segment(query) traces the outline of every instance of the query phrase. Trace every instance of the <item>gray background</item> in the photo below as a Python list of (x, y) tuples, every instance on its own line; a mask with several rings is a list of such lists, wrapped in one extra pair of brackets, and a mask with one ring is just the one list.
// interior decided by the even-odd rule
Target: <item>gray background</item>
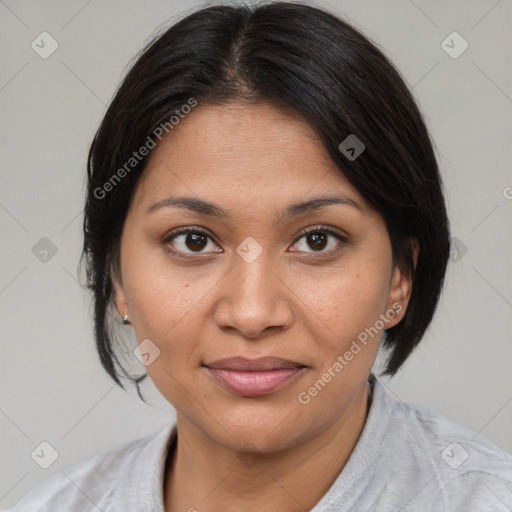
[[(43, 478), (89, 456), (152, 433), (174, 420), (174, 411), (149, 382), (143, 386), (151, 405), (144, 405), (133, 390), (125, 392), (113, 384), (101, 367), (93, 343), (89, 295), (77, 283), (77, 265), (81, 247), (81, 229), (86, 155), (91, 139), (130, 59), (163, 23), (168, 25), (201, 3), (160, 1), (0, 1), (0, 29), (2, 49), (0, 72), (1, 152), (0, 224), (2, 231), (2, 263), (0, 270), (1, 350), (0, 365), (0, 507), (7, 508)], [(447, 280), (436, 318), (423, 342), (399, 374), (383, 383), (401, 400), (425, 406), (473, 429), (511, 452), (512, 396), (512, 271), (512, 192), (511, 151), (512, 119), (511, 34), (512, 6), (510, 1), (339, 1), (318, 3), (350, 19), (385, 50), (414, 89), (435, 142), (445, 184), (453, 235), (459, 240), (448, 269)], [(48, 469), (41, 469), (30, 456), (43, 440), (51, 444), (60, 455)], [(40, 57), (30, 45), (44, 30), (50, 33), (60, 46), (47, 60)], [(449, 56), (440, 44), (455, 30), (470, 44), (457, 59)], [(53, 255), (40, 253), (49, 238), (58, 251)], [(448, 41), (455, 51), (461, 48), (460, 40)]]

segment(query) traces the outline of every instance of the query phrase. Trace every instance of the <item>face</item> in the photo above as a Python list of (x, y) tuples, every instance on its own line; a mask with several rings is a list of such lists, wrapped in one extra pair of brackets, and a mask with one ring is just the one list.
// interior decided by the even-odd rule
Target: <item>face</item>
[[(127, 311), (138, 342), (146, 341), (149, 377), (182, 418), (218, 444), (237, 450), (249, 440), (262, 451), (273, 452), (312, 438), (341, 419), (364, 386), (375, 358), (383, 330), (396, 324), (403, 316), (410, 293), (410, 279), (393, 265), (390, 241), (383, 218), (372, 208), (335, 166), (306, 121), (266, 104), (212, 106), (199, 104), (152, 152), (132, 198), (121, 240), (121, 274), (115, 281), (115, 304), (121, 316)], [(288, 361), (263, 361), (263, 367), (250, 367), (252, 361), (268, 356)], [(230, 358), (240, 358), (230, 363), (215, 363)]]

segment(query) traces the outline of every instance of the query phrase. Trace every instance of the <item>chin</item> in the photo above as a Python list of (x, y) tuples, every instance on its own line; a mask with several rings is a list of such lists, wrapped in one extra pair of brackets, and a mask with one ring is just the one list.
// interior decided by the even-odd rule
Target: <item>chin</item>
[(248, 444), (260, 452), (271, 453), (285, 449), (291, 445), (296, 444), (300, 438), (306, 437), (304, 430), (307, 423), (304, 418), (297, 417), (299, 411), (293, 412), (293, 407), (286, 408), (266, 405), (260, 402), (257, 407), (255, 402), (251, 400), (255, 405), (244, 404), (239, 407), (225, 407), (221, 413), (217, 414), (213, 418), (203, 418), (208, 424), (204, 424), (204, 430), (208, 429), (208, 435), (217, 442), (236, 451)]

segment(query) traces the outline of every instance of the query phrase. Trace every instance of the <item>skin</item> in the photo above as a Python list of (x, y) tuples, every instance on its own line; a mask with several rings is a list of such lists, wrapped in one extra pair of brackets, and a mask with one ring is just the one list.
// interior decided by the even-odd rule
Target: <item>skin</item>
[[(264, 103), (253, 105), (236, 103), (222, 106), (197, 105), (152, 152), (132, 198), (121, 240), (121, 274), (115, 277), (115, 303), (120, 316), (128, 312), (137, 340), (149, 339), (161, 352), (146, 368), (152, 381), (177, 411), (177, 449), (165, 475), (164, 490), (165, 511), (183, 511), (194, 507), (199, 511), (310, 510), (328, 490), (345, 465), (363, 429), (370, 403), (367, 379), (376, 356), (382, 332), (372, 338), (306, 405), (299, 402), (298, 394), (308, 390), (350, 347), (356, 337), (398, 302), (402, 311), (386, 323), (386, 329), (398, 323), (405, 313), (411, 290), (411, 278), (393, 265), (389, 236), (382, 216), (371, 207), (332, 162), (310, 126), (303, 119)], [(269, 355), (292, 360), (307, 366), (296, 378), (270, 396), (241, 397), (218, 384), (201, 364), (237, 355), (253, 358)], [(163, 207), (147, 213), (149, 206), (171, 196), (190, 196), (211, 202), (230, 213), (229, 220), (179, 207)], [(290, 204), (322, 195), (346, 196), (360, 205), (335, 204), (280, 220), (281, 212)], [(346, 243), (327, 233), (323, 247), (300, 231), (319, 225), (346, 236)], [(248, 237), (255, 239), (263, 252), (249, 264), (235, 250)], [(201, 227), (211, 238), (201, 238), (198, 246), (187, 234), (164, 241), (172, 229)], [(247, 464), (241, 455), (255, 457)]]

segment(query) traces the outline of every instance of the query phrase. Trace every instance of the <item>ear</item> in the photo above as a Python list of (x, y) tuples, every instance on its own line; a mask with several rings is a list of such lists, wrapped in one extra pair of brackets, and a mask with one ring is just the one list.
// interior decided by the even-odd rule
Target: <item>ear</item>
[(113, 287), (113, 298), (115, 306), (120, 316), (123, 317), (125, 313), (129, 313), (127, 302), (123, 287), (121, 278), (116, 271), (112, 269), (111, 272)]
[[(401, 269), (397, 265), (394, 269), (388, 296), (388, 310), (395, 310), (395, 315), (388, 323), (386, 328), (390, 328), (399, 323), (405, 314), (411, 294), (413, 285), (413, 277), (411, 273)], [(415, 271), (416, 267), (420, 248), (416, 238), (409, 241), (411, 248), (411, 254)]]

